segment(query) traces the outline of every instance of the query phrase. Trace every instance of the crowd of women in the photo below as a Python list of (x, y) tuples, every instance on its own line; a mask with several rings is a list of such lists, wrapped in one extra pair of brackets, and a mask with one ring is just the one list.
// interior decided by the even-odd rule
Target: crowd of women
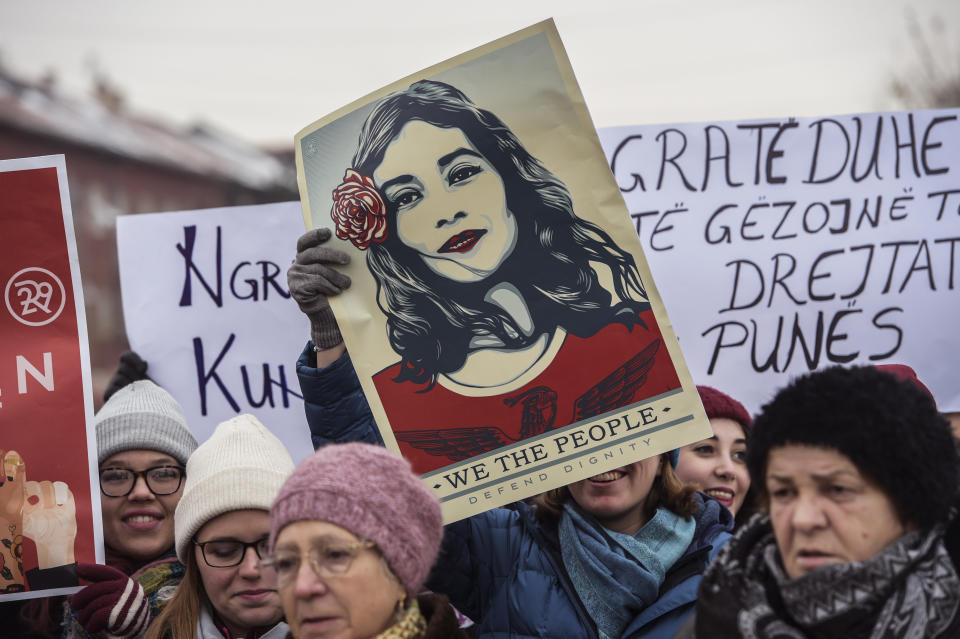
[[(326, 444), (296, 467), (284, 445), (252, 415), (242, 415), (221, 424), (208, 440), (197, 446), (173, 397), (148, 380), (135, 381), (112, 395), (96, 418), (107, 566), (79, 564), (76, 572), (89, 584), (49, 613), (58, 620), (45, 630), (66, 637), (229, 638), (528, 637), (955, 637), (960, 630), (960, 595), (954, 515), (959, 461), (948, 428), (931, 398), (905, 367), (836, 367), (802, 376), (780, 391), (754, 420), (735, 399), (711, 387), (697, 387), (715, 435), (667, 454), (630, 465), (505, 508), (499, 508), (444, 527), (438, 501), (403, 460), (377, 445), (359, 442)], [(331, 366), (304, 371), (321, 377)], [(339, 401), (355, 404), (349, 392)]]
[[(198, 446), (176, 401), (128, 360), (96, 421), (106, 565), (77, 565), (84, 587), (64, 601), (46, 600), (33, 625), (66, 637), (403, 639), (460, 637), (629, 638), (947, 638), (960, 636), (960, 554), (956, 518), (960, 463), (949, 426), (913, 370), (903, 366), (833, 367), (796, 377), (753, 418), (736, 399), (710, 386), (696, 387), (714, 432), (708, 439), (443, 526), (438, 500), (404, 459), (385, 450), (327, 300), (351, 285), (338, 268), (350, 259), (330, 242), (331, 231), (319, 228), (301, 236), (287, 280), (293, 297), (311, 322), (311, 337), (297, 365), (315, 452), (296, 467), (284, 445), (251, 414), (229, 419)], [(504, 124), (449, 87), (423, 81), (386, 100), (370, 114), (354, 164), (389, 201), (384, 238), (367, 257), (382, 282), (391, 337), (402, 358), (396, 371), (418, 383), (454, 376), (482, 349), (504, 350), (522, 378), (529, 366), (524, 354), (550, 352), (551, 340), (590, 339), (614, 324), (645, 328), (643, 293), (632, 259), (596, 228), (564, 209), (565, 187), (523, 150)], [(507, 194), (491, 227), (453, 235), (471, 246), (503, 230), (505, 249), (470, 257), (414, 242), (413, 216), (399, 229), (398, 210), (411, 211), (436, 191), (475, 187), (481, 174)], [(575, 270), (583, 287), (558, 302), (562, 282), (530, 282), (528, 288), (451, 286), (439, 296), (444, 313), (435, 313), (417, 269), (471, 285), (512, 264), (509, 252), (530, 233), (563, 246), (541, 249)], [(395, 165), (395, 146), (426, 137), (457, 144), (453, 157), (427, 163), (412, 173)], [(417, 314), (469, 329), (450, 356), (423, 330)], [(458, 210), (415, 213), (447, 236), (474, 213), (458, 204)], [(589, 262), (604, 262), (614, 273), (619, 300), (595, 293)], [(515, 213), (531, 198), (543, 205), (542, 219), (528, 220)], [(397, 287), (389, 272), (410, 267), (405, 286)], [(419, 105), (416, 117), (403, 120), (407, 102)]]

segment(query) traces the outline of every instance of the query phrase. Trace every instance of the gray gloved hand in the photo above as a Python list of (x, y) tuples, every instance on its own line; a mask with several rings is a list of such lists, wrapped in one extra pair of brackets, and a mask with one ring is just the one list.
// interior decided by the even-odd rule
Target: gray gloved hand
[(329, 265), (345, 265), (350, 263), (350, 256), (343, 251), (323, 245), (330, 239), (332, 232), (326, 228), (318, 228), (306, 232), (297, 240), (297, 254), (294, 264), (287, 270), (287, 279), (290, 292), (300, 309), (309, 318), (311, 325), (311, 336), (315, 346), (321, 349), (331, 348), (341, 343), (342, 338), (328, 299), (329, 296), (339, 294), (351, 285), (351, 278)]

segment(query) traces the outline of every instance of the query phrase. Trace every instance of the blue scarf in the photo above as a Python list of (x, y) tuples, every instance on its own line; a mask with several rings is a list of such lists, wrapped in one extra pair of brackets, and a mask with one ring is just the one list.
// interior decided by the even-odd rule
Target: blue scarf
[(693, 518), (683, 518), (664, 508), (659, 508), (651, 519), (633, 536), (608, 530), (570, 501), (564, 508), (559, 527), (559, 538), (563, 562), (577, 592), (598, 628), (601, 639), (614, 639), (620, 636), (630, 622), (657, 599), (667, 570), (682, 556), (692, 541), (696, 525)]

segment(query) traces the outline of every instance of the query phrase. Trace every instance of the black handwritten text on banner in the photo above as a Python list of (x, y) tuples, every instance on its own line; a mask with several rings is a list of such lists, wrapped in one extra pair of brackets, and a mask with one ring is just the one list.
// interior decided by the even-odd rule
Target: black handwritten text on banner
[(729, 390), (755, 409), (791, 376), (816, 368), (836, 364), (899, 362), (912, 365), (934, 393), (941, 411), (960, 410), (960, 390), (955, 382), (960, 343), (953, 321), (960, 309), (960, 110), (941, 110), (756, 121), (620, 127), (600, 130), (601, 141), (636, 228), (695, 380)]

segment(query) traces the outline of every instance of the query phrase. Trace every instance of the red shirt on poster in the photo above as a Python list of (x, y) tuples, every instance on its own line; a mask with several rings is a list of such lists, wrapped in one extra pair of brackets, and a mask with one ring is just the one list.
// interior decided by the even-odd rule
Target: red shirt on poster
[(469, 397), (469, 413), (464, 412), (464, 397), (438, 382), (430, 389), (414, 383), (393, 381), (399, 373), (399, 363), (382, 370), (373, 379), (403, 456), (409, 460), (419, 475), (467, 458), (541, 434), (555, 426), (565, 426), (679, 388), (680, 382), (665, 347), (652, 311), (648, 310), (638, 315), (646, 326), (636, 325), (629, 329), (619, 322), (608, 325), (589, 338), (582, 338), (569, 334), (563, 336), (561, 345), (545, 369), (528, 382), (512, 391)]

